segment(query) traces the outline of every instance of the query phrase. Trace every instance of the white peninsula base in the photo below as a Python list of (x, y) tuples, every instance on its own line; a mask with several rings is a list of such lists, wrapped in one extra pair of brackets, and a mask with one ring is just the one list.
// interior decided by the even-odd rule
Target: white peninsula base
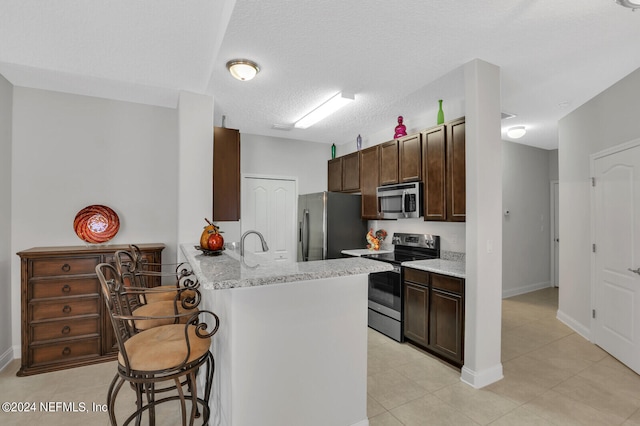
[(210, 402), (212, 410), (210, 424), (225, 426), (347, 426), (351, 425), (368, 426), (366, 411), (367, 395), (367, 274), (361, 274), (249, 287), (225, 289), (202, 289), (202, 308), (215, 312), (221, 318), (220, 329), (213, 339), (212, 349), (216, 362), (214, 384)]

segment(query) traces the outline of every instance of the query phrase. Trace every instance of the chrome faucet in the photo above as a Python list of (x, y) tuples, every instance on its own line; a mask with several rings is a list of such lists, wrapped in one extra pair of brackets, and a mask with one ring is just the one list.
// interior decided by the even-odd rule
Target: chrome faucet
[(247, 235), (253, 233), (257, 235), (260, 238), (262, 246), (262, 250), (265, 252), (269, 250), (269, 248), (263, 236), (260, 232), (253, 230), (248, 230), (241, 236), (240, 247), (240, 255), (244, 257), (244, 242)]

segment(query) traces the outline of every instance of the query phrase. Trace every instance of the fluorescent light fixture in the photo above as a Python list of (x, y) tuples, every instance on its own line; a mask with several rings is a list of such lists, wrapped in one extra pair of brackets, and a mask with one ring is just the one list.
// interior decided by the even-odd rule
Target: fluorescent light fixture
[(631, 8), (634, 12), (636, 9), (640, 9), (640, 0), (616, 0), (616, 3), (624, 7)]
[(508, 129), (506, 133), (508, 137), (514, 139), (518, 139), (522, 137), (526, 134), (526, 130), (525, 126), (516, 126)]
[(229, 71), (233, 77), (239, 80), (243, 81), (247, 81), (253, 79), (260, 70), (258, 66), (255, 62), (245, 59), (236, 59), (227, 62), (226, 66)]
[(347, 94), (340, 92), (304, 116), (294, 124), (295, 128), (305, 129), (309, 127), (330, 115), (354, 100), (354, 94)]

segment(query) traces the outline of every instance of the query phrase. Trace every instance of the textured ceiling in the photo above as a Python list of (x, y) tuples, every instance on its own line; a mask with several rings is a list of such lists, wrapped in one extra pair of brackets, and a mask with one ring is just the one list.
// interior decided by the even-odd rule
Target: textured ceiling
[[(92, 2), (81, 0), (3, 0), (0, 16), (0, 73), (15, 85), (174, 107), (180, 90), (214, 95), (217, 126), (223, 114), (227, 125), (248, 133), (339, 144), (353, 140), (358, 133), (373, 134), (393, 127), (398, 114), (410, 118), (434, 113), (437, 98), (450, 103), (463, 103), (461, 66), (476, 57), (501, 67), (503, 111), (518, 115), (502, 123), (507, 127), (526, 124), (530, 131), (519, 142), (549, 149), (557, 147), (557, 120), (640, 66), (640, 51), (635, 44), (640, 37), (640, 14), (616, 5), (613, 0), (501, 0), (467, 1), (405, 0), (396, 3), (385, 0), (326, 0), (306, 1), (284, 0), (152, 0)], [(273, 124), (289, 125), (339, 90), (355, 93), (357, 101), (309, 129), (275, 130)], [(261, 72), (250, 82), (233, 81), (224, 66), (232, 58), (249, 58), (260, 64)]]

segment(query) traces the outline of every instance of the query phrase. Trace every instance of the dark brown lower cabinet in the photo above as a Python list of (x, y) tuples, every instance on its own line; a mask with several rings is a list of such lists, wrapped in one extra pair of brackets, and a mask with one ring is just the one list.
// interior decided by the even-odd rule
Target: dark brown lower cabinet
[(426, 346), (428, 345), (429, 329), (429, 290), (428, 286), (421, 285), (405, 281), (404, 292), (404, 298), (405, 302), (404, 309), (405, 313), (404, 330), (404, 334), (405, 338), (409, 339), (416, 343)]
[(461, 368), (464, 362), (464, 279), (403, 267), (404, 283), (404, 338), (421, 347), (451, 364)]

